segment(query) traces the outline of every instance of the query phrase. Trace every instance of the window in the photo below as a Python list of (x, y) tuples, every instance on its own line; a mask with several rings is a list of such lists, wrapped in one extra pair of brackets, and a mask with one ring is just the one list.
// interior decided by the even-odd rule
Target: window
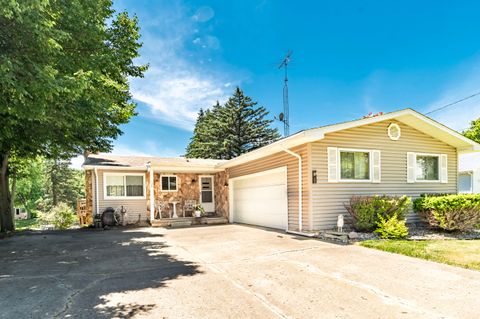
[(440, 164), (439, 156), (435, 155), (416, 155), (416, 181), (439, 181), (439, 162)]
[(472, 193), (472, 177), (473, 177), (471, 173), (460, 173), (459, 176), (459, 180), (458, 184), (459, 189), (459, 193)]
[(132, 174), (113, 174), (105, 173), (105, 198), (120, 198), (129, 197), (144, 198), (144, 187), (145, 183), (144, 179), (144, 175)]
[(177, 191), (177, 176), (172, 175), (170, 176), (165, 175), (161, 176), (161, 187), (162, 191)]
[(370, 152), (366, 151), (354, 151), (340, 150), (340, 179), (343, 180), (364, 180), (362, 181), (370, 180)]

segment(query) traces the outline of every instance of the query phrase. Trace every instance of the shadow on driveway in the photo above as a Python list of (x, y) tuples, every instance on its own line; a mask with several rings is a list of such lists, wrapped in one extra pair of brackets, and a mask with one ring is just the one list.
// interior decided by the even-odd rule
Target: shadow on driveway
[(120, 303), (112, 305), (107, 296), (113, 293), (163, 287), (167, 281), (200, 273), (197, 265), (168, 254), (163, 236), (158, 229), (146, 228), (144, 229), (114, 229), (106, 231), (89, 229), (33, 233), (25, 233), (0, 241), (0, 310), (0, 318), (42, 318), (51, 317), (66, 318), (116, 317), (127, 318), (150, 312), (156, 304)]

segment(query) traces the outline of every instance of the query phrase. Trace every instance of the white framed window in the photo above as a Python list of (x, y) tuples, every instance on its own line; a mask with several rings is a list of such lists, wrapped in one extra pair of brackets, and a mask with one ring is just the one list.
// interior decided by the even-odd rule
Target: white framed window
[(435, 182), (448, 183), (447, 157), (446, 154), (419, 153), (407, 152), (407, 183), (422, 182)]
[(173, 175), (161, 175), (160, 180), (161, 178), (161, 188), (162, 192), (174, 192), (178, 191), (178, 180), (177, 176)]
[(126, 198), (135, 199), (144, 199), (146, 191), (145, 190), (145, 175), (136, 173), (104, 173), (104, 199), (122, 199)]
[(369, 150), (344, 148), (328, 147), (327, 150), (328, 182), (362, 182), (381, 183), (381, 150)]
[(370, 168), (371, 158), (371, 151), (367, 150), (343, 149), (338, 149), (339, 167), (339, 181), (362, 181), (367, 182), (371, 181), (371, 172)]

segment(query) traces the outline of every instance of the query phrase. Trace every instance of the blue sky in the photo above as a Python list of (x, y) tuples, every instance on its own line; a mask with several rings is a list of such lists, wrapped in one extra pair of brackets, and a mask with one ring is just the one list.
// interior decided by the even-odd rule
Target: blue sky
[[(197, 111), (211, 106), (216, 100), (225, 101), (237, 85), (271, 112), (272, 117), (282, 111), (283, 73), (276, 68), (289, 48), (294, 51), (289, 71), (291, 132), (316, 126), (358, 118), (370, 112), (389, 111), (409, 107), (425, 112), (480, 91), (479, 2), (457, 1), (274, 1), (198, 1), (126, 0), (113, 2), (117, 11), (125, 10), (139, 17), (143, 44), (139, 63), (150, 63), (150, 68), (143, 79), (132, 79), (131, 84), (132, 94), (138, 105), (138, 116), (122, 127), (124, 134), (116, 141), (113, 153), (130, 155), (137, 154), (164, 156), (177, 156), (183, 154), (192, 132)], [(457, 130), (466, 129), (470, 120), (480, 116), (480, 96), (432, 115), (432, 117)]]

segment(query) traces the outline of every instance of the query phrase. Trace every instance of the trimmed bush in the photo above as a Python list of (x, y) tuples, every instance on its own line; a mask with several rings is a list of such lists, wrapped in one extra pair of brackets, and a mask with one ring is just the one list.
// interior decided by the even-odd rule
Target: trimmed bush
[(353, 196), (345, 207), (352, 218), (354, 228), (358, 231), (365, 231), (372, 232), (377, 228), (377, 224), (380, 220), (380, 217), (389, 220), (392, 216), (396, 215), (398, 220), (405, 220), (408, 210), (409, 205), (411, 201), (407, 196), (397, 196), (376, 195), (372, 196)]
[(460, 195), (454, 195), (436, 196), (424, 195), (414, 201), (414, 210), (418, 213), (420, 217), (430, 225), (448, 231), (466, 231), (474, 229), (480, 222), (480, 194), (462, 194)]
[(406, 220), (404, 219), (400, 220), (395, 212), (394, 215), (389, 218), (385, 218), (381, 216), (378, 216), (379, 220), (377, 223), (377, 228), (374, 232), (378, 234), (381, 238), (386, 239), (402, 239), (408, 236), (408, 229), (406, 225)]
[(57, 229), (68, 229), (74, 224), (77, 219), (77, 217), (72, 208), (68, 205), (64, 203), (59, 203), (58, 205), (52, 208), (49, 212), (45, 213), (40, 213), (38, 218), (41, 224), (53, 225)]

